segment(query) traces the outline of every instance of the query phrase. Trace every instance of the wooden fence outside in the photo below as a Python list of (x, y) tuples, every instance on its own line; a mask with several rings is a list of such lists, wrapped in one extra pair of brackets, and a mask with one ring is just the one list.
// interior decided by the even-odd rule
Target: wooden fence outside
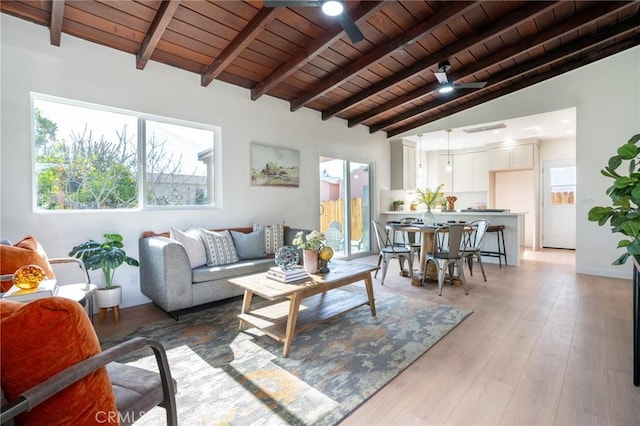
[[(342, 199), (337, 200), (329, 200), (321, 201), (321, 210), (323, 213), (320, 217), (320, 228), (323, 232), (327, 230), (331, 222), (338, 222), (343, 223), (344, 213), (344, 204)], [(351, 240), (356, 241), (361, 239), (363, 232), (362, 198), (352, 198), (350, 203), (351, 215), (350, 222), (351, 236)]]

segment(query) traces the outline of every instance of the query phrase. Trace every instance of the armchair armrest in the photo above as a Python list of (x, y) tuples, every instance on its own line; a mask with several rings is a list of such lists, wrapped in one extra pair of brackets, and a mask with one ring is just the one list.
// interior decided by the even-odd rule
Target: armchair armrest
[(52, 396), (91, 373), (118, 359), (124, 355), (147, 346), (153, 350), (160, 374), (164, 399), (163, 404), (167, 412), (167, 419), (169, 424), (177, 424), (177, 417), (175, 397), (175, 388), (164, 347), (157, 341), (141, 337), (136, 337), (99, 353), (68, 368), (54, 375), (45, 381), (29, 389), (21, 394), (16, 401), (2, 407), (0, 414), (0, 423), (5, 423), (23, 412), (28, 411)]
[(63, 258), (50, 258), (48, 262), (52, 265), (61, 264), (74, 264), (78, 266), (81, 270), (83, 274), (86, 278), (86, 283), (90, 285), (91, 281), (90, 276), (84, 264), (80, 259), (69, 257)]

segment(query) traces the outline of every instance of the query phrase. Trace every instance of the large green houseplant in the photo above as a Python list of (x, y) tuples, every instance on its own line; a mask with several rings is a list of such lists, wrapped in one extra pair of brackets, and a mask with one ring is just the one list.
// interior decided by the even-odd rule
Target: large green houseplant
[(622, 233), (625, 237), (618, 242), (617, 248), (625, 248), (626, 252), (616, 259), (612, 264), (617, 265), (624, 264), (631, 255), (640, 261), (640, 149), (637, 144), (640, 140), (640, 134), (636, 134), (617, 149), (617, 154), (609, 159), (608, 165), (600, 172), (605, 176), (614, 180), (613, 184), (606, 190), (606, 194), (612, 199), (612, 205), (604, 207), (600, 206), (594, 207), (588, 212), (588, 220), (596, 222), (601, 226), (609, 222), (613, 233)]
[(103, 243), (93, 240), (89, 240), (77, 245), (69, 252), (69, 256), (72, 256), (82, 260), (87, 270), (102, 270), (105, 278), (105, 288), (98, 291), (97, 298), (98, 307), (103, 308), (119, 305), (121, 300), (121, 288), (113, 284), (114, 275), (117, 269), (125, 263), (132, 266), (139, 266), (139, 262), (135, 259), (127, 255), (123, 247), (123, 238), (121, 234), (105, 233)]

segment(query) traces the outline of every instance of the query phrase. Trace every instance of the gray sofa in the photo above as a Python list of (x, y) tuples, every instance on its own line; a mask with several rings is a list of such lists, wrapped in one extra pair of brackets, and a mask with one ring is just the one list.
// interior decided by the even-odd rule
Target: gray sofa
[[(243, 294), (242, 289), (227, 282), (230, 278), (263, 272), (276, 265), (273, 256), (254, 259), (246, 259), (220, 266), (202, 266), (191, 269), (186, 250), (182, 244), (169, 238), (168, 233), (158, 234), (146, 232), (139, 238), (140, 284), (141, 292), (148, 297), (157, 305), (176, 319), (179, 311), (203, 304), (225, 299)], [(309, 232), (308, 230), (296, 229), (284, 226), (284, 245), (291, 245), (295, 234), (299, 231)], [(252, 228), (228, 228), (240, 232), (251, 232)]]

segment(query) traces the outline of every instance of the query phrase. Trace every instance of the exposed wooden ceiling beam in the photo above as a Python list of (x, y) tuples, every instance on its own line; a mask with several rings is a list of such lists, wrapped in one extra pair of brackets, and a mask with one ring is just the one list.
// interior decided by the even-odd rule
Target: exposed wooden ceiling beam
[(277, 8), (263, 7), (237, 36), (231, 42), (212, 63), (208, 65), (201, 75), (201, 84), (204, 88), (209, 85), (264, 29), (276, 18)]
[[(535, 34), (526, 39), (492, 54), (469, 65), (458, 72), (452, 73), (449, 76), (452, 81), (458, 81), (473, 75), (478, 72), (532, 50), (551, 40), (559, 38), (575, 30), (586, 26), (605, 15), (616, 12), (630, 4), (625, 2), (610, 2), (608, 3), (600, 3), (576, 17), (557, 24), (540, 33)], [(376, 107), (348, 120), (348, 126), (352, 127), (364, 121), (420, 98), (435, 91), (439, 86), (438, 81), (425, 85)]]
[(387, 137), (393, 137), (432, 122), (451, 115), (514, 92), (589, 64), (612, 55), (633, 47), (640, 45), (640, 35), (636, 35), (621, 42), (614, 43), (605, 48), (599, 49), (595, 49), (590, 53), (577, 58), (558, 67), (540, 74), (537, 74), (496, 91), (477, 97), (469, 101), (428, 116), (418, 121), (399, 127), (397, 127), (387, 132)]
[[(308, 46), (275, 69), (272, 73), (254, 87), (251, 91), (251, 99), (256, 100), (265, 94), (295, 72), (339, 40), (344, 35), (344, 30), (339, 24), (335, 24), (317, 38), (311, 41)], [(369, 17), (378, 11), (385, 3), (381, 1), (368, 1), (362, 3), (350, 13), (352, 18), (356, 24), (363, 22)]]
[(291, 111), (295, 111), (320, 97), (352, 77), (362, 70), (392, 53), (406, 44), (414, 41), (421, 37), (426, 33), (434, 29), (445, 25), (468, 9), (478, 6), (476, 2), (452, 2), (425, 20), (414, 26), (400, 36), (386, 43), (359, 59), (354, 61), (338, 72), (334, 73), (328, 78), (314, 85), (312, 89), (291, 101)]
[(383, 80), (367, 88), (322, 112), (322, 119), (326, 120), (344, 111), (357, 105), (384, 90), (421, 73), (426, 69), (452, 57), (457, 53), (469, 49), (478, 44), (512, 29), (523, 21), (533, 18), (552, 8), (556, 4), (552, 2), (534, 2), (526, 5), (480, 31), (475, 32), (429, 56), (420, 60), (390, 77)]
[(51, 0), (51, 16), (49, 25), (50, 31), (50, 43), (56, 46), (60, 46), (64, 14), (65, 0)]
[(143, 69), (152, 55), (169, 23), (180, 4), (181, 0), (163, 0), (160, 5), (145, 37), (136, 56), (136, 69)]

